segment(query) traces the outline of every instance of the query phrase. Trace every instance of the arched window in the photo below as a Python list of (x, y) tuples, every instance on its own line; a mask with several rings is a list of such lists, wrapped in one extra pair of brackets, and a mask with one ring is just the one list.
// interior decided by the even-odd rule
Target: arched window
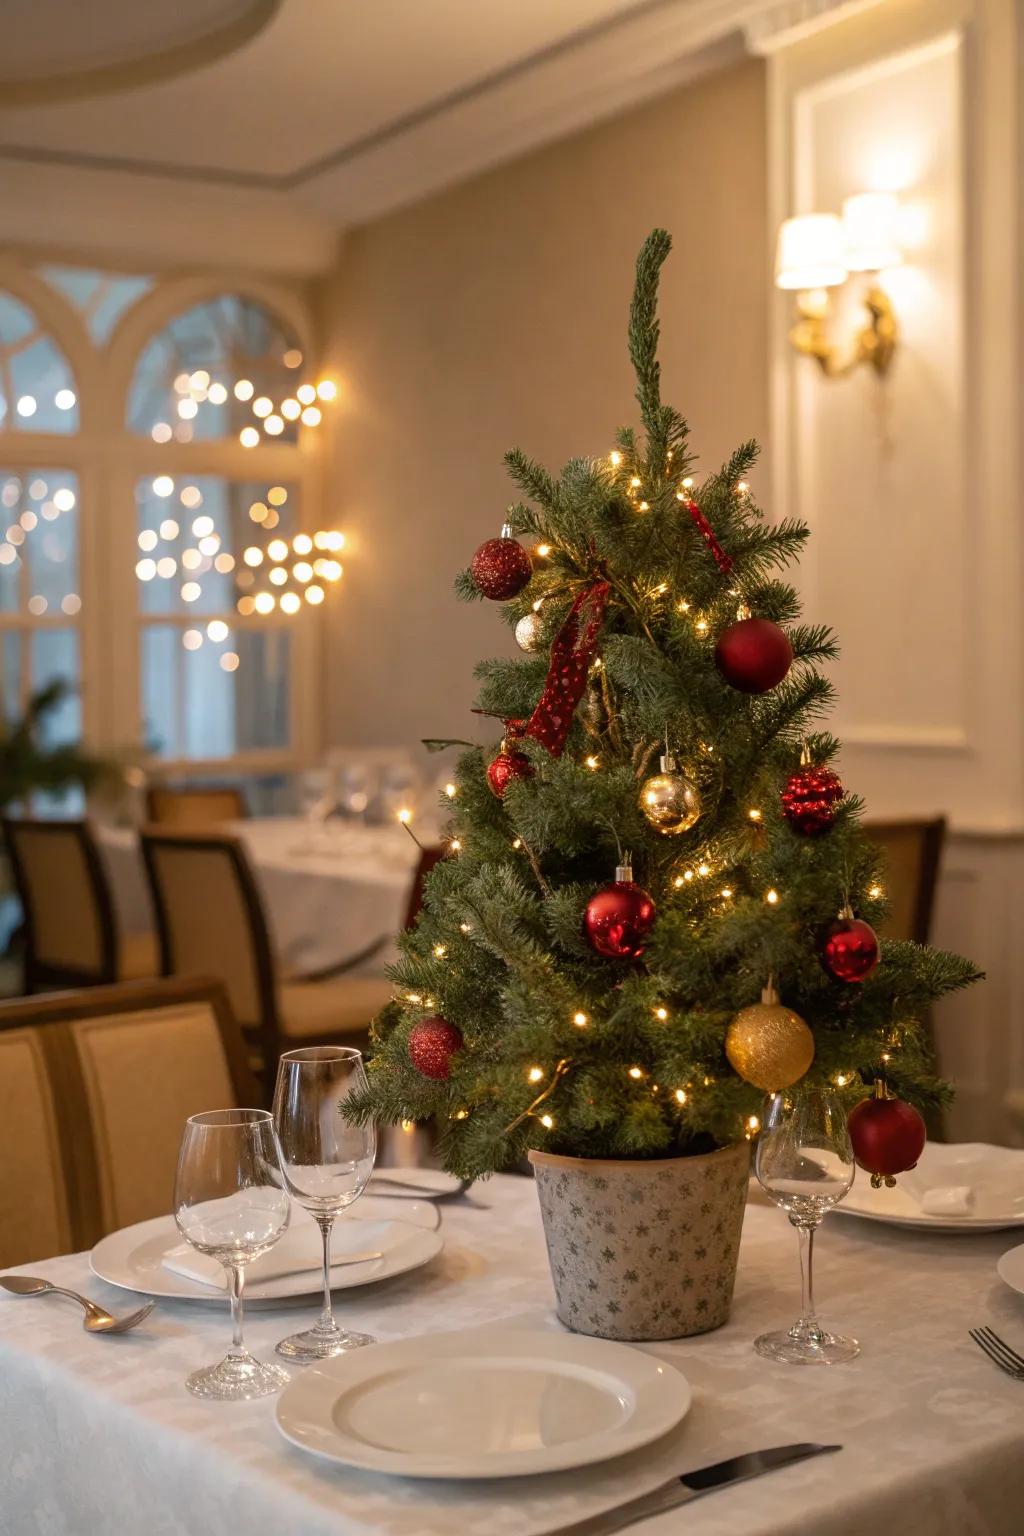
[(47, 746), (76, 741), (81, 733), (79, 617), (82, 607), (79, 567), (78, 476), (73, 465), (40, 461), (28, 433), (74, 435), (78, 428), (78, 407), (73, 375), (64, 353), (24, 301), (0, 290), (0, 706), (6, 722), (22, 717), (31, 697), (58, 680), (67, 686), (62, 700), (41, 722), (40, 733)]
[(0, 431), (29, 431), (66, 434), (75, 432), (78, 427), (77, 396), (70, 367), (62, 352), (27, 306), (9, 293), (0, 291)]
[[(341, 569), (331, 548), (315, 547), (308, 532), (311, 456), (298, 448), (299, 433), (320, 424), (322, 399), (333, 397), (333, 388), (311, 377), (299, 337), (289, 323), (252, 298), (227, 293), (195, 304), (169, 321), (141, 350), (128, 395), (126, 419), (131, 433), (151, 439), (150, 471), (135, 480), (135, 522), (140, 709), (144, 742), (152, 754), (177, 763), (224, 760), (277, 761), (300, 748), (294, 675), (299, 661), (300, 634)], [(261, 467), (272, 456), (274, 474)]]
[(264, 307), (245, 297), (223, 295), (186, 310), (148, 343), (139, 360), (128, 402), (128, 421), (132, 432), (151, 436), (157, 443), (236, 437), (248, 429), (245, 446), (255, 446), (265, 438), (294, 443), (303, 409), (312, 407), (319, 418), (315, 385), (302, 378), (303, 353), (294, 333)]
[(51, 742), (83, 739), (104, 756), (140, 749), (180, 772), (232, 771), (272, 780), (316, 747), (317, 725), (315, 616), (341, 572), (338, 536), (313, 532), (320, 519), (320, 465), (314, 431), (335, 388), (312, 374), (304, 316), (294, 297), (255, 282), (250, 293), (203, 294), (201, 278), (116, 273), (56, 262), (22, 268), (10, 255), (0, 258), (0, 699), (4, 719), (15, 719), (38, 689), (60, 678), (70, 686), (44, 733)]

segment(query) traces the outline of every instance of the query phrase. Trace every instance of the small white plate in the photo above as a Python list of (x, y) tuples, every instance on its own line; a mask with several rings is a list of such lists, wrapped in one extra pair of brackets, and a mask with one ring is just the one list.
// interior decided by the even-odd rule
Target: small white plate
[[(161, 1298), (194, 1300), (222, 1305), (227, 1302), (226, 1293), (166, 1269), (162, 1262), (166, 1254), (183, 1241), (172, 1216), (165, 1216), (125, 1228), (102, 1239), (93, 1249), (89, 1261), (93, 1274), (115, 1286)], [(332, 1271), (332, 1290), (357, 1288), (425, 1265), (441, 1251), (444, 1243), (439, 1232), (408, 1221), (390, 1219), (373, 1222), (343, 1218), (336, 1224), (332, 1241), (332, 1255), (342, 1258), (346, 1252), (365, 1251), (370, 1239), (374, 1251), (382, 1252), (382, 1258)], [(246, 1283), (246, 1301), (266, 1301), (309, 1296), (320, 1292), (320, 1271), (312, 1270), (295, 1275)], [(292, 1220), (310, 1219), (301, 1208), (294, 1207)], [(395, 1201), (374, 1202), (393, 1211)]]
[(689, 1410), (692, 1393), (684, 1376), (672, 1366), (629, 1346), (575, 1334), (490, 1328), (420, 1337), (374, 1346), (316, 1364), (294, 1377), (275, 1405), (277, 1425), (288, 1441), (323, 1458), (362, 1469), (409, 1477), (478, 1479), (528, 1475), (584, 1466), (623, 1454), (655, 1440), (677, 1424)]
[[(851, 1192), (834, 1209), (837, 1213), (906, 1228), (943, 1233), (982, 1233), (1024, 1226), (1024, 1151), (984, 1144), (948, 1144), (927, 1142), (916, 1168), (898, 1176), (896, 1188), (871, 1189), (870, 1176), (859, 1169)], [(954, 1186), (970, 1186), (975, 1194), (970, 1216), (928, 1215), (921, 1208), (921, 1200), (929, 1190)]]

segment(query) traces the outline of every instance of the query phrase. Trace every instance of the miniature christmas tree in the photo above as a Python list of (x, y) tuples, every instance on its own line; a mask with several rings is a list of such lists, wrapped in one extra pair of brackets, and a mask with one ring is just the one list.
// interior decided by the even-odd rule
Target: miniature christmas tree
[(447, 1166), (468, 1177), (513, 1166), (530, 1148), (588, 1158), (639, 1159), (701, 1153), (756, 1133), (763, 1094), (805, 1078), (830, 1084), (852, 1108), (873, 1090), (927, 1109), (949, 1096), (932, 1072), (922, 1020), (932, 1001), (978, 977), (967, 960), (908, 942), (878, 942), (873, 929), (886, 912), (881, 856), (859, 827), (861, 804), (830, 768), (839, 743), (814, 727), (831, 705), (832, 686), (817, 668), (837, 653), (828, 629), (800, 623), (797, 593), (777, 575), (797, 558), (809, 531), (796, 520), (765, 523), (747, 483), (758, 449), (746, 442), (717, 473), (698, 480), (684, 419), (660, 400), (656, 296), (670, 236), (656, 229), (640, 251), (628, 334), (644, 435), (625, 429), (607, 458), (572, 460), (556, 480), (517, 449), (506, 456), (510, 474), (529, 501), (508, 508), (502, 537), (487, 541), (456, 583), (461, 598), (497, 600), (526, 656), (480, 663), (480, 712), (505, 724), (501, 748), (465, 750), (456, 773), (447, 856), (427, 878), (424, 910), (392, 972), (397, 997), (376, 1023), (365, 1113), (387, 1120), (439, 1118)]

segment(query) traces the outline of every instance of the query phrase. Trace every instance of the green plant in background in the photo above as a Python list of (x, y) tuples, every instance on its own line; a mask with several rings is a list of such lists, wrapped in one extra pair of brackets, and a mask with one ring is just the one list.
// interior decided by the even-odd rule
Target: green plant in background
[(0, 721), (0, 809), (5, 810), (16, 804), (27, 806), (33, 793), (60, 794), (76, 786), (88, 791), (112, 771), (106, 762), (87, 753), (77, 744), (45, 745), (45, 724), (73, 690), (64, 679), (54, 679), (33, 694), (20, 718)]
[[(797, 521), (765, 522), (746, 483), (758, 449), (745, 443), (717, 473), (696, 481), (686, 422), (660, 400), (656, 290), (670, 238), (655, 230), (640, 253), (628, 334), (644, 434), (622, 430), (609, 457), (571, 460), (557, 480), (517, 450), (506, 456), (510, 474), (529, 500), (507, 510), (508, 531), (539, 542), (520, 578), (512, 539), (456, 582), (464, 600), (517, 589), (502, 611), (529, 655), (481, 662), (479, 709), (508, 723), (504, 752), (466, 750), (457, 771), (449, 856), (427, 878), (424, 910), (391, 972), (397, 997), (375, 1024), (369, 1089), (360, 1112), (390, 1121), (439, 1117), (447, 1166), (468, 1177), (514, 1165), (530, 1147), (585, 1157), (648, 1158), (704, 1151), (754, 1132), (764, 1089), (785, 1087), (802, 1073), (833, 1086), (852, 1108), (874, 1082), (924, 1108), (946, 1101), (949, 1091), (933, 1074), (921, 1021), (933, 1000), (978, 978), (969, 961), (904, 941), (878, 945), (870, 928), (886, 915), (879, 853), (859, 828), (861, 805), (828, 770), (839, 743), (812, 728), (832, 703), (832, 686), (817, 668), (837, 653), (827, 629), (799, 623), (798, 594), (778, 574), (798, 557), (809, 531)], [(634, 886), (605, 891), (630, 849)], [(667, 734), (672, 756), (658, 775)]]

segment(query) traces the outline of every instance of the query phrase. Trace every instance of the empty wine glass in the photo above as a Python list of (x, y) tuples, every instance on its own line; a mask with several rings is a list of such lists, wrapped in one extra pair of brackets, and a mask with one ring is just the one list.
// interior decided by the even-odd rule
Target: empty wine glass
[(361, 1052), (356, 1048), (322, 1046), (297, 1049), (283, 1054), (279, 1060), (273, 1110), (286, 1183), (294, 1199), (313, 1215), (321, 1231), (323, 1243), (323, 1311), (313, 1328), (287, 1337), (277, 1345), (279, 1354), (304, 1361), (329, 1357), (375, 1341), (371, 1336), (340, 1329), (333, 1316), (330, 1274), (331, 1231), (336, 1216), (360, 1196), (372, 1172), (376, 1153), (376, 1136), (374, 1124), (358, 1124), (347, 1115), (346, 1102), (353, 1091), (366, 1089), (367, 1080)]
[(225, 1400), (252, 1399), (279, 1390), (290, 1378), (280, 1367), (256, 1360), (243, 1345), (243, 1297), (245, 1265), (269, 1249), (281, 1236), (289, 1224), (290, 1204), (281, 1170), (272, 1117), (268, 1111), (242, 1108), (211, 1111), (191, 1116), (186, 1123), (179, 1155), (174, 1200), (176, 1225), (184, 1238), (199, 1252), (217, 1258), (227, 1271), (233, 1326), (233, 1347), (220, 1363), (197, 1370), (187, 1380), (188, 1389), (198, 1396)]
[(790, 1363), (838, 1363), (852, 1359), (861, 1349), (856, 1339), (825, 1332), (817, 1321), (813, 1293), (813, 1238), (827, 1211), (846, 1196), (854, 1180), (855, 1164), (844, 1111), (838, 1099), (826, 1090), (809, 1088), (771, 1095), (766, 1104), (755, 1160), (756, 1177), (770, 1198), (786, 1212), (799, 1237), (802, 1284), (801, 1314), (791, 1328), (758, 1336), (754, 1347), (762, 1356)]
[(336, 787), (333, 773), (328, 768), (314, 768), (300, 772), (297, 777), (297, 790), (300, 813), (304, 821), (305, 835), (297, 853), (312, 853), (323, 850), (327, 821), (336, 805)]

